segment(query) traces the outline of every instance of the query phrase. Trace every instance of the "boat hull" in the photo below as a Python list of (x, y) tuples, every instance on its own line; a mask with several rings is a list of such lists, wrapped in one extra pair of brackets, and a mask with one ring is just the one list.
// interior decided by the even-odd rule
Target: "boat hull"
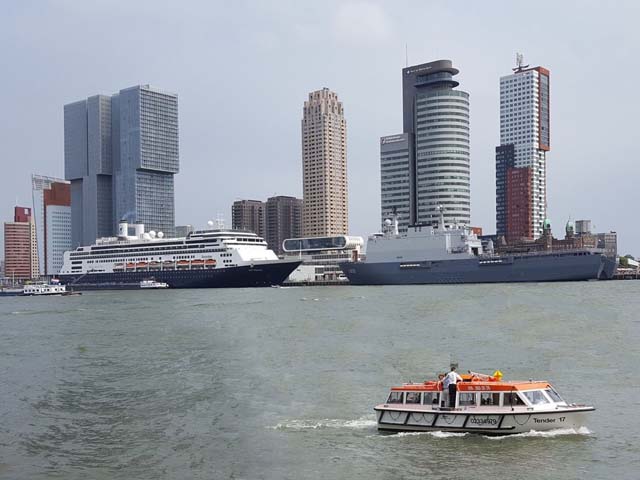
[(59, 276), (61, 283), (71, 286), (75, 289), (139, 289), (141, 281), (152, 275), (157, 282), (163, 282), (168, 284), (170, 288), (231, 288), (254, 287), (269, 287), (275, 285), (280, 285), (301, 262), (297, 261), (269, 261), (265, 262), (256, 262), (252, 265), (209, 269), (140, 271), (105, 273), (95, 273), (64, 275)]
[(596, 408), (589, 406), (579, 407), (569, 407), (547, 411), (472, 411), (412, 410), (396, 410), (392, 408), (382, 407), (375, 407), (379, 430), (400, 432), (441, 431), (461, 433), (479, 433), (487, 435), (502, 435), (522, 433), (532, 431), (546, 431), (560, 429), (570, 429), (577, 430), (585, 426), (587, 414)]
[(615, 272), (615, 260), (600, 254), (587, 254), (557, 253), (545, 255), (500, 256), (489, 260), (485, 258), (474, 258), (455, 260), (409, 262), (344, 262), (340, 266), (352, 285), (391, 285), (479, 283), (572, 281), (579, 281), (595, 279), (611, 279)]

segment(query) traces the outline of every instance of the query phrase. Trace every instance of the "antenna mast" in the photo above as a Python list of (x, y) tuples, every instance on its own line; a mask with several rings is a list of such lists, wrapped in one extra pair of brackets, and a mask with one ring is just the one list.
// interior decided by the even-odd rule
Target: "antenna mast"
[(529, 67), (529, 65), (524, 65), (524, 55), (521, 53), (516, 53), (516, 67), (512, 69), (514, 73), (518, 73), (525, 69)]

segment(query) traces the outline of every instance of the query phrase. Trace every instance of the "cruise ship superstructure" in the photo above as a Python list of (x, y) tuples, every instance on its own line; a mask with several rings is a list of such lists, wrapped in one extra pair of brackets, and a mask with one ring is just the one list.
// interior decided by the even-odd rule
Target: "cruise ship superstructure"
[(280, 260), (273, 251), (268, 249), (264, 239), (251, 232), (221, 229), (193, 231), (183, 238), (164, 238), (161, 232), (145, 232), (143, 224), (135, 224), (135, 235), (128, 236), (129, 224), (120, 222), (118, 236), (98, 239), (94, 245), (80, 247), (64, 253), (64, 261), (59, 278), (63, 283), (80, 288), (139, 288), (140, 282), (150, 278), (168, 284), (170, 288), (257, 287), (280, 285), (299, 264), (300, 260)]
[(484, 250), (482, 242), (470, 227), (463, 225), (445, 226), (442, 214), (438, 226), (409, 226), (407, 233), (399, 233), (397, 219), (387, 221), (385, 232), (369, 237), (364, 261), (342, 263), (341, 267), (352, 285), (481, 283), (569, 281), (611, 278), (615, 271), (615, 258), (607, 257), (601, 248), (583, 248), (525, 253), (495, 254), (491, 243)]

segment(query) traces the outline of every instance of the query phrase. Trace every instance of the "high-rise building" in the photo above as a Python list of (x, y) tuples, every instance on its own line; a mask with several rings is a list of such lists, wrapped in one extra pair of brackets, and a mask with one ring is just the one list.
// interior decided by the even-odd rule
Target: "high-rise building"
[(383, 223), (393, 215), (397, 217), (400, 232), (406, 232), (411, 219), (412, 175), (412, 167), (414, 143), (413, 135), (408, 133), (383, 137), (380, 140), (381, 195), (381, 218)]
[(283, 240), (290, 238), (297, 238), (301, 237), (302, 225), (303, 200), (289, 196), (276, 196), (267, 199), (265, 208), (266, 228), (266, 240), (270, 249), (279, 254), (283, 254)]
[(112, 111), (111, 96), (97, 95), (64, 106), (64, 136), (65, 178), (71, 183), (72, 246), (87, 245), (95, 242), (96, 238), (113, 235), (114, 231), (112, 183), (113, 165)]
[(62, 266), (64, 252), (72, 248), (71, 231), (71, 205), (70, 182), (60, 179), (32, 174), (33, 215), (36, 231), (39, 265), (39, 273), (46, 275), (53, 275), (58, 274)]
[(113, 235), (117, 230), (117, 222), (123, 218), (133, 223), (144, 223), (147, 230), (163, 231), (167, 237), (174, 235), (174, 174), (179, 171), (177, 96), (147, 85), (141, 85), (125, 89), (112, 96), (98, 95), (64, 106), (65, 132), (65, 178), (71, 182), (72, 246), (92, 244), (96, 238)]
[(121, 219), (144, 224), (147, 231), (163, 232), (167, 237), (175, 236), (174, 179), (174, 174), (179, 173), (178, 99), (176, 94), (168, 93), (146, 84), (121, 90), (112, 100), (114, 113), (118, 113), (117, 131), (120, 138), (114, 161), (114, 224)]
[(35, 225), (33, 220), (31, 208), (22, 207), (16, 206), (14, 210), (14, 222), (4, 222), (4, 243), (5, 273), (6, 277), (19, 280), (34, 279), (39, 277), (38, 264), (38, 256)]
[[(500, 78), (500, 145), (496, 149), (496, 234), (514, 240), (523, 238), (534, 239), (542, 236), (547, 207), (546, 198), (546, 154), (550, 149), (549, 90), (549, 70), (542, 67), (529, 68), (522, 65), (521, 56), (513, 74)], [(526, 186), (522, 182), (529, 182)]]
[(343, 106), (336, 94), (327, 88), (309, 93), (309, 99), (304, 102), (303, 117), (301, 124), (302, 136), (303, 182), (303, 236), (328, 236), (348, 233), (348, 202), (346, 136), (346, 121), (344, 117)]
[[(381, 137), (381, 166), (383, 219), (390, 215), (385, 209), (396, 206), (400, 228), (405, 229), (408, 224), (435, 224), (440, 218), (440, 207), (444, 207), (444, 220), (447, 225), (470, 223), (470, 178), (469, 93), (454, 89), (460, 84), (452, 78), (459, 73), (450, 60), (439, 60), (433, 62), (407, 67), (402, 70), (403, 109), (403, 136), (401, 141), (406, 146), (397, 155), (393, 153), (392, 146), (384, 144), (390, 138), (402, 136)], [(389, 203), (389, 188), (395, 195), (393, 204)], [(395, 170), (392, 179), (388, 171), (391, 167)], [(396, 160), (397, 165), (389, 166)]]
[(265, 202), (254, 200), (238, 200), (233, 203), (232, 208), (232, 228), (234, 229), (251, 231), (262, 237), (265, 237), (266, 221), (265, 211), (266, 207)]

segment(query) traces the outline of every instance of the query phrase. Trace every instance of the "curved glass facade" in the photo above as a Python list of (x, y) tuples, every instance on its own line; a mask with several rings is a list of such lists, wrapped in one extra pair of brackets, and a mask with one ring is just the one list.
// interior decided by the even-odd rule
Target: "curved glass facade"
[(348, 243), (346, 236), (336, 236), (334, 237), (325, 237), (309, 238), (289, 239), (283, 241), (284, 252), (310, 251), (333, 249), (342, 249), (346, 247)]
[(445, 223), (450, 224), (459, 223), (470, 224), (470, 177), (469, 134), (469, 93), (448, 88), (422, 91), (416, 95), (415, 113), (416, 155), (416, 223), (432, 224), (439, 220), (439, 206), (443, 206)]

